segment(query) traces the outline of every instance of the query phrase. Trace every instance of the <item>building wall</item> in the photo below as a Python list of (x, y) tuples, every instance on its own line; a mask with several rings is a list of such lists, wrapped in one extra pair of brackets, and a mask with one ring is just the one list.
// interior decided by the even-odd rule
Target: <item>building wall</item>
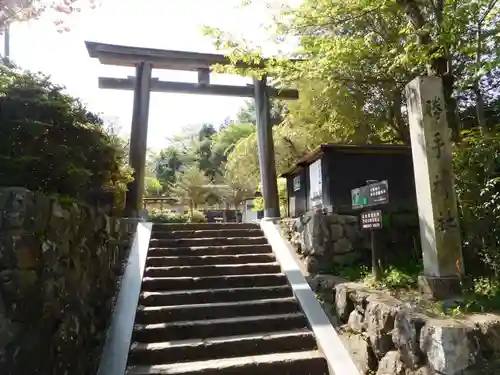
[(252, 223), (260, 218), (258, 216), (258, 211), (254, 211), (253, 209), (254, 205), (254, 200), (246, 200), (244, 203), (244, 207), (242, 211), (242, 219), (243, 223)]
[[(307, 206), (308, 200), (308, 168), (306, 168), (291, 176), (287, 176), (287, 184), (288, 206), (289, 217), (297, 217), (306, 212), (308, 208)], [(300, 188), (297, 190), (294, 189), (294, 180), (297, 175), (300, 179)]]
[(324, 157), (327, 161), (325, 170), (327, 183), (325, 185), (332, 204), (336, 209), (342, 211), (350, 209), (351, 205), (351, 189), (365, 185), (367, 180), (387, 180), (389, 187), (389, 198), (391, 203), (396, 204), (416, 204), (416, 199), (412, 158), (411, 153), (385, 154), (366, 154), (340, 153), (332, 150), (328, 150)]

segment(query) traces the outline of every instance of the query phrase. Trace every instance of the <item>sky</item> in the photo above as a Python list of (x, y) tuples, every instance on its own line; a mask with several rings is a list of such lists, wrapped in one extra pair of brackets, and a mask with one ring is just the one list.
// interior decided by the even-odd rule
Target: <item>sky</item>
[[(48, 14), (39, 20), (15, 24), (11, 28), (11, 58), (23, 68), (48, 74), (54, 82), (66, 86), (68, 92), (82, 100), (94, 112), (102, 113), (104, 118), (113, 122), (124, 136), (129, 135), (131, 122), (133, 91), (103, 90), (97, 87), (99, 76), (126, 77), (134, 74), (134, 69), (100, 65), (98, 61), (89, 57), (84, 44), (85, 40), (134, 46), (200, 52), (216, 52), (211, 39), (203, 36), (200, 28), (204, 25), (215, 26), (252, 40), (265, 47), (269, 45), (263, 25), (271, 16), (263, 0), (256, 1), (254, 5), (242, 8), (238, 6), (242, 0), (101, 0), (100, 6), (93, 10), (86, 10), (64, 18), (65, 24), (70, 28), (69, 32), (59, 33), (54, 23), (54, 15)], [(148, 147), (153, 150), (161, 149), (168, 143), (167, 138), (180, 133), (185, 126), (206, 123), (221, 124), (228, 116), (233, 118), (244, 103), (245, 98), (163, 93), (151, 93), (148, 136)], [(163, 80), (197, 82), (197, 73), (154, 70), (152, 75)], [(245, 78), (223, 75), (212, 75), (211, 82), (217, 84), (230, 84), (243, 85), (250, 82)]]

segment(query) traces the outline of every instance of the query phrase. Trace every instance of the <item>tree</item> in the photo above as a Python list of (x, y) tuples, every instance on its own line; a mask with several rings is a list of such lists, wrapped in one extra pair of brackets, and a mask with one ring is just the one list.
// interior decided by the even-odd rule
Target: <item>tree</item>
[(218, 184), (214, 192), (219, 198), (221, 201), (238, 209), (243, 202), (247, 199), (254, 196), (255, 192), (255, 188), (252, 186), (243, 186), (235, 183), (229, 180), (225, 180), (225, 184)]
[(164, 191), (167, 191), (169, 186), (170, 186), (176, 182), (176, 176), (179, 171), (184, 163), (184, 158), (182, 153), (176, 148), (172, 146), (170, 146), (160, 151), (160, 152), (155, 158), (155, 173), (156, 177), (162, 186)]
[(199, 169), (203, 171), (210, 181), (214, 181), (215, 177), (220, 174), (219, 167), (221, 165), (214, 165), (213, 163), (214, 159), (212, 159), (212, 138), (216, 132), (215, 127), (211, 124), (203, 124), (201, 128), (198, 133), (198, 138), (194, 150), (196, 162), (197, 162)]
[[(59, 14), (68, 14), (79, 11), (85, 7), (95, 8), (96, 4), (96, 0), (58, 0), (54, 1), (36, 0), (0, 0), (0, 31), (4, 28), (7, 23), (18, 21), (23, 21), (37, 18), (47, 11), (52, 10)], [(69, 30), (63, 26), (63, 21), (59, 19), (55, 22), (57, 26), (59, 26), (61, 31)]]
[[(303, 112), (319, 114), (314, 121), (318, 128), (326, 125), (332, 132), (333, 137), (352, 142), (409, 141), (405, 109), (404, 86), (414, 77), (424, 74), (437, 75), (443, 79), (448, 121), (456, 140), (461, 126), (456, 115), (472, 102), (478, 109), (478, 122), (485, 122), (480, 119), (482, 96), (491, 96), (495, 72), (498, 66), (499, 5), (497, 0), (429, 1), (399, 0), (393, 3), (382, 0), (355, 0), (348, 2), (337, 0), (304, 0), (298, 8), (281, 10), (272, 28), (276, 34), (276, 40), (299, 39), (299, 48), (291, 55), (303, 61), (291, 63), (281, 58), (272, 59), (266, 68), (256, 67), (242, 69), (237, 65), (226, 67), (226, 71), (236, 71), (250, 75), (270, 74), (280, 86), (303, 86), (300, 91), (315, 98), (311, 110), (300, 105), (301, 113), (291, 108), (287, 118), (302, 117)], [(229, 54), (233, 60), (258, 63), (261, 59), (259, 48), (253, 47), (251, 42), (237, 39), (221, 30), (206, 28), (207, 33), (215, 38), (215, 43)], [(346, 138), (346, 133), (354, 136)]]
[(215, 159), (225, 161), (227, 156), (231, 153), (237, 143), (242, 139), (247, 137), (251, 134), (255, 132), (255, 125), (251, 123), (234, 123), (229, 125), (223, 129), (213, 136), (212, 141), (212, 158)]
[[(241, 107), (236, 116), (236, 123), (244, 124), (247, 123), (256, 124), (256, 109), (254, 100), (247, 100), (242, 108)], [(287, 107), (285, 102), (274, 99), (272, 99), (270, 113), (271, 111), (271, 123), (274, 125), (281, 123), (283, 119), (287, 112)]]
[(209, 180), (202, 171), (195, 166), (190, 166), (189, 168), (177, 174), (175, 184), (171, 185), (170, 190), (171, 195), (179, 200), (180, 203), (188, 205), (191, 213), (192, 214), (199, 204), (205, 203), (209, 192), (207, 185), (209, 184)]

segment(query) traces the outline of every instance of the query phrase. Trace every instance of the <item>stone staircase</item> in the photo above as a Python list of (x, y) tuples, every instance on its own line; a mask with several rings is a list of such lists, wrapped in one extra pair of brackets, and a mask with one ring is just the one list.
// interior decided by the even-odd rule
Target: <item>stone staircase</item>
[(314, 335), (273, 255), (272, 250), (259, 227), (253, 224), (154, 224), (132, 339), (127, 368), (127, 375), (179, 374), (186, 375), (222, 375), (231, 374), (248, 375), (328, 375), (328, 366), (322, 354), (318, 351)]

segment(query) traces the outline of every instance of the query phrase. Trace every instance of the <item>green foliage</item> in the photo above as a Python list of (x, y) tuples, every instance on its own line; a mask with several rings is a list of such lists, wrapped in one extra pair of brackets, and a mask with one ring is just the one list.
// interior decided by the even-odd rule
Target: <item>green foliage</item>
[(149, 213), (150, 220), (154, 223), (184, 223), (188, 222), (188, 215), (166, 210), (154, 209)]
[(156, 177), (162, 186), (163, 191), (167, 190), (169, 186), (175, 183), (176, 175), (179, 171), (184, 162), (182, 152), (176, 148), (171, 146), (160, 151), (160, 153), (156, 156), (154, 161), (155, 165), (155, 171)]
[(203, 223), (207, 222), (207, 218), (203, 212), (196, 210), (191, 211), (187, 214), (174, 212), (174, 211), (163, 210), (157, 209), (153, 209), (150, 215), (150, 221), (157, 223), (189, 223), (187, 222), (196, 223)]
[(145, 196), (155, 196), (159, 195), (162, 190), (162, 186), (159, 180), (153, 177), (145, 177), (144, 189), (145, 191), (144, 192)]
[(348, 266), (334, 265), (330, 270), (331, 273), (347, 280), (355, 282), (362, 282), (373, 288), (380, 289), (398, 290), (415, 288), (417, 284), (417, 278), (423, 269), (419, 263), (407, 264), (401, 262), (401, 264), (395, 265), (390, 265), (383, 273), (383, 275), (380, 281), (375, 281), (372, 274), (370, 266), (362, 263), (355, 265)]
[(353, 281), (353, 282), (362, 280), (368, 276), (371, 272), (368, 266), (361, 264), (350, 266), (346, 266), (335, 264), (330, 268), (329, 272), (342, 278), (349, 281)]
[[(58, 16), (70, 14), (74, 12), (78, 12), (85, 8), (95, 8), (97, 1), (95, 0), (57, 0), (48, 2), (43, 0), (32, 0), (28, 1), (18, 0), (0, 0), (0, 30), (8, 23), (36, 19), (47, 11), (55, 12), (60, 15)], [(57, 27), (58, 31), (69, 31), (68, 27), (59, 20), (55, 24)]]
[(500, 279), (500, 254), (498, 250), (500, 245), (500, 131), (496, 131), (483, 135), (476, 129), (464, 132), (462, 141), (454, 147), (454, 167), (456, 178), (456, 190), (460, 209), (465, 266), (466, 270), (475, 274), (488, 274)]
[(195, 166), (191, 166), (182, 172), (178, 173), (175, 184), (171, 186), (170, 191), (172, 196), (178, 199), (181, 204), (187, 204), (192, 212), (198, 204), (202, 204), (205, 203), (210, 192), (207, 186), (209, 184), (209, 180), (202, 171)]
[[(288, 214), (287, 210), (288, 204), (287, 190), (286, 179), (282, 178), (277, 179), (278, 191), (278, 195), (280, 207), (280, 212), (283, 217), (287, 216)], [(254, 198), (254, 211), (260, 211), (264, 210), (264, 202), (263, 198)]]
[(418, 275), (421, 271), (421, 267), (416, 267), (412, 270), (411, 267), (407, 267), (399, 268), (392, 265), (388, 267), (388, 269), (384, 270), (382, 278), (380, 281), (375, 281), (371, 273), (368, 275), (366, 275), (363, 281), (367, 284), (374, 287), (381, 289), (385, 289), (394, 290), (415, 288), (417, 284), (417, 279)]
[(212, 157), (212, 145), (213, 141), (212, 138), (216, 133), (214, 126), (210, 124), (203, 124), (198, 134), (198, 138), (195, 150), (194, 149), (195, 158), (198, 168), (203, 171), (210, 181), (214, 181), (217, 176), (220, 175), (219, 165), (214, 163), (214, 159)]
[(255, 132), (255, 125), (251, 123), (245, 123), (234, 123), (230, 124), (225, 128), (213, 135), (213, 140), (212, 149), (213, 153), (219, 155), (223, 155), (225, 160), (226, 156), (231, 153), (237, 143), (241, 140), (246, 138)]
[[(251, 124), (256, 125), (256, 109), (254, 100), (248, 100), (242, 108), (241, 107), (236, 116), (236, 124)], [(287, 112), (287, 103), (275, 99), (271, 99), (271, 107), (270, 112), (271, 118), (271, 122), (273, 125), (280, 124), (283, 120)]]
[(188, 214), (188, 221), (194, 223), (205, 223), (207, 222), (207, 218), (204, 213), (198, 210), (194, 210)]
[(82, 103), (68, 95), (63, 93), (62, 88), (51, 83), (48, 77), (0, 66), (0, 154), (0, 180), (3, 186), (22, 186), (31, 190), (83, 199), (90, 192), (108, 191), (120, 195), (125, 191), (126, 185), (131, 179), (131, 172), (126, 165), (126, 160), (123, 145), (117, 136), (106, 131), (100, 118), (86, 109)]

